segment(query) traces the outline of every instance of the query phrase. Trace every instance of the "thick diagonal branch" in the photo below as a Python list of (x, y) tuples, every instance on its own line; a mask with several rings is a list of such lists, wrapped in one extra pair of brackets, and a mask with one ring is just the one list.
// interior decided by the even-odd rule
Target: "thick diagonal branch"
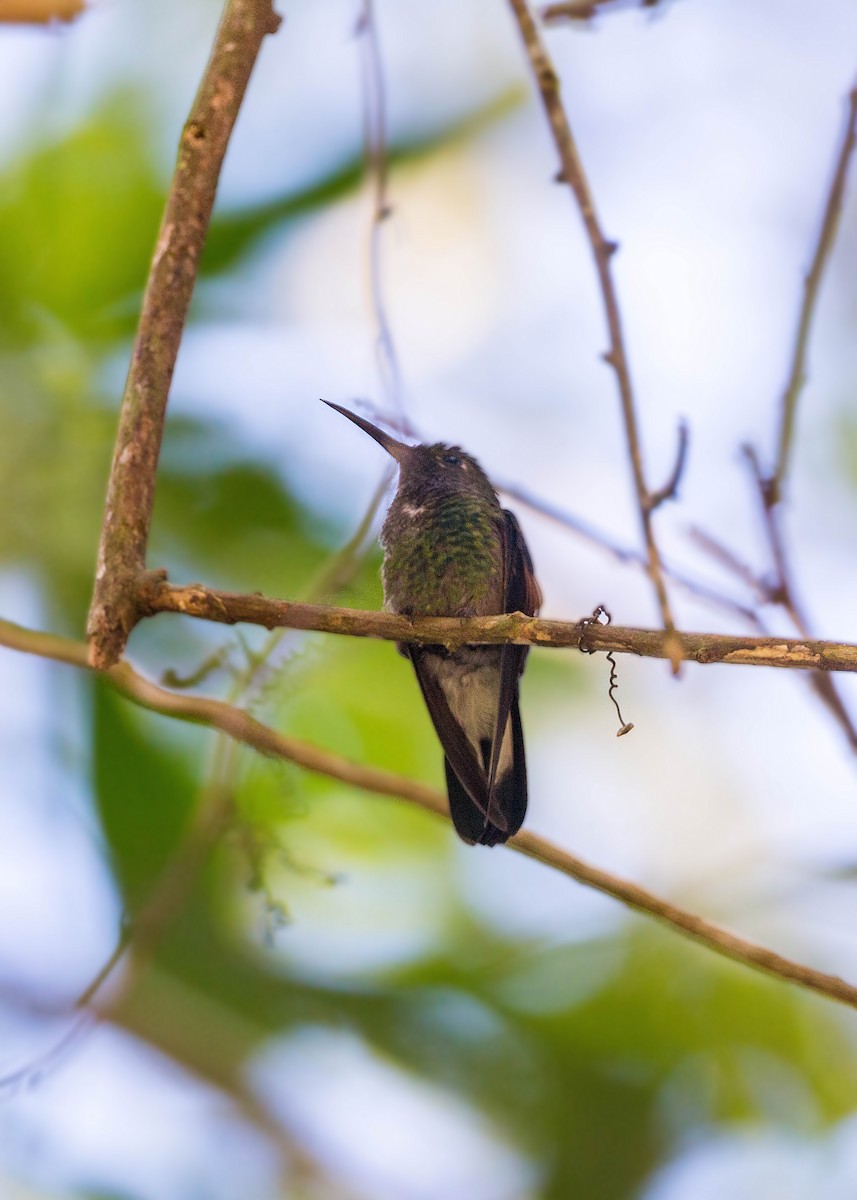
[(144, 568), (167, 398), (214, 203), (220, 172), (229, 139), (263, 39), (280, 25), (270, 0), (227, 0), (208, 65), (181, 137), (178, 158), (148, 278), (123, 399), (110, 477), (87, 631), (93, 665), (103, 669), (119, 659), (136, 618), (136, 578)]
[[(628, 450), (636, 492), (639, 514), (647, 552), (647, 570), (655, 590), (665, 629), (671, 633), (674, 624), (661, 561), (652, 523), (653, 502), (645, 477), (641, 444), (620, 312), (610, 264), (616, 246), (603, 233), (590, 187), (561, 97), (560, 82), (529, 6), (526, 0), (509, 0), (519, 27), (541, 97), (561, 163), (561, 179), (569, 185), (577, 202), (593, 254), (601, 290), (610, 342), (605, 361), (614, 369), (619, 389)], [(680, 657), (674, 644), (675, 653), (670, 655), (676, 668)]]
[[(366, 791), (403, 799), (441, 817), (448, 818), (446, 797), (428, 786), (370, 766), (354, 763), (314, 746), (283, 735), (262, 724), (242, 710), (216, 700), (172, 693), (139, 676), (125, 661), (108, 670), (106, 678), (121, 693), (143, 707), (175, 718), (211, 726), (264, 754), (288, 760), (305, 769), (331, 777)], [(533, 833), (523, 831), (510, 840), (508, 846), (656, 920), (726, 958), (857, 1008), (857, 988), (840, 978), (798, 963), (741, 937), (663, 899), (645, 889), (591, 865)], [(0, 620), (0, 645), (84, 668), (89, 665), (85, 645), (67, 639), (37, 632)]]

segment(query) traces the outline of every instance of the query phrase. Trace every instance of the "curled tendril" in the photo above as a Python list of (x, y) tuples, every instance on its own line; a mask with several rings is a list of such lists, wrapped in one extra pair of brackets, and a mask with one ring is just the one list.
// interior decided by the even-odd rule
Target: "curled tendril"
[[(594, 624), (609, 625), (612, 619), (611, 615), (604, 605), (598, 605), (593, 611), (592, 615), (581, 619), (579, 623), (581, 630), (578, 647), (582, 653), (592, 654), (596, 651), (586, 643), (586, 637), (587, 627)], [(612, 651), (608, 651), (606, 656), (610, 664), (610, 671), (608, 695), (616, 710), (620, 724), (620, 728), (617, 732), (617, 737), (623, 736), (631, 731), (634, 727), (633, 723), (625, 722), (615, 693), (618, 685), (616, 660)]]

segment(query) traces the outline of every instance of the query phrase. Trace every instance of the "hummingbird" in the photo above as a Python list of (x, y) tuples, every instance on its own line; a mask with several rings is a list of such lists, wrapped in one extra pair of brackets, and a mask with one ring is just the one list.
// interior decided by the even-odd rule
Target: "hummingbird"
[[(379, 535), (384, 551), (382, 577), (386, 609), (405, 616), (480, 616), (519, 611), (534, 617), (543, 602), (529, 552), (515, 515), (501, 506), (494, 487), (476, 460), (459, 447), (442, 443), (407, 445), (342, 406), (324, 401), (379, 443), (399, 466), (398, 486)], [(528, 651), (526, 645), (468, 645), (452, 651), (443, 646), (401, 642), (397, 648), (411, 663), (444, 755), (450, 813), (457, 833), (466, 843), (492, 846), (505, 842), (520, 829), (527, 809), (527, 780), (518, 688)]]

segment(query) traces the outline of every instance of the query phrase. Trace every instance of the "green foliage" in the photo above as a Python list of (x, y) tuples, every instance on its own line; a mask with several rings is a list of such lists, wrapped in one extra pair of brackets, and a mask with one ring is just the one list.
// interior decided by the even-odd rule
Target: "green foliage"
[[(466, 899), (468, 865), (446, 824), (412, 808), (244, 752), (231, 758), (224, 784), (235, 806), (232, 829), (204, 865), (116, 1020), (172, 1059), (228, 1091), (242, 1083), (250, 1060), (277, 1038), (307, 1028), (351, 1031), (382, 1058), (461, 1097), (487, 1116), (495, 1133), (535, 1163), (542, 1198), (620, 1200), (638, 1195), (656, 1166), (690, 1138), (735, 1125), (769, 1126), (813, 1136), (853, 1109), (857, 1072), (854, 1049), (830, 1007), (717, 960), (634, 918), (607, 936), (539, 942), (475, 918)], [(0, 471), (15, 499), (0, 518), (0, 562), (34, 581), (53, 627), (81, 631), (89, 595), (115, 421), (116, 395), (105, 396), (105, 367), (127, 351), (163, 201), (163, 182), (149, 157), (150, 132), (140, 97), (119, 94), (65, 136), (33, 145), (6, 172), (0, 195), (0, 422)], [(158, 484), (150, 560), (179, 577), (201, 577), (211, 584), (298, 596), (349, 532), (332, 528), (303, 501), (274, 463), (237, 443), (232, 429), (213, 421), (169, 420)], [(441, 786), (441, 755), (408, 663), (388, 643), (288, 634), (247, 701), (277, 728), (342, 755)], [(86, 729), (93, 803), (123, 905), (135, 915), (153, 900), (211, 778), (213, 734), (139, 712), (96, 681)], [(204, 275), (234, 277), (264, 240), (340, 197), (359, 183), (358, 161), (350, 155), (306, 188), (216, 219), (203, 263)], [(231, 631), (206, 631), (163, 618), (138, 631), (132, 649), (156, 673), (169, 665), (190, 675), (215, 647), (226, 646), (233, 669), (247, 660)], [(537, 723), (540, 704), (558, 711), (585, 686), (576, 665), (535, 652), (524, 684), (528, 722)], [(346, 962), (305, 960), (292, 948), (288, 929), (267, 948), (255, 932), (266, 905), (323, 942), (333, 932), (368, 950)], [(435, 152), (494, 118), (506, 102), (397, 148), (394, 161)], [(381, 603), (375, 551), (338, 598), (370, 607)], [(391, 932), (405, 936), (380, 967), (370, 948)], [(235, 680), (222, 672), (194, 682), (207, 693)]]
[[(358, 152), (307, 187), (227, 214), (215, 214), (201, 267), (203, 277), (237, 268), (267, 235), (281, 232), (299, 219), (311, 215), (343, 198), (360, 186), (364, 177), (363, 154)], [(516, 108), (523, 98), (520, 88), (513, 88), (500, 94), (476, 111), (445, 127), (412, 137), (406, 142), (391, 145), (388, 156), (391, 168), (417, 162), (431, 154), (472, 137)]]
[(151, 727), (159, 719), (140, 713), (98, 679), (93, 686), (92, 727), (93, 761), (93, 786), (101, 823), (111, 854), (115, 875), (133, 911), (152, 893), (164, 871), (178, 850), (195, 800), (196, 782), (174, 753), (159, 745)]
[(225, 586), (288, 595), (298, 594), (330, 551), (333, 532), (304, 508), (290, 495), (272, 463), (236, 454), (228, 428), (186, 419), (168, 422), (153, 516), (152, 560), (184, 575), (204, 574), (210, 586)]
[(72, 336), (100, 346), (131, 330), (136, 317), (133, 299), (142, 289), (163, 206), (163, 187), (155, 173), (148, 148), (150, 139), (138, 97), (120, 94), (107, 98), (102, 109), (85, 123), (47, 144), (39, 144), (6, 173), (0, 203), (0, 269), (5, 280), (15, 279), (16, 287), (3, 289), (0, 298), (0, 330), (12, 345), (40, 342), (45, 325), (60, 327)]

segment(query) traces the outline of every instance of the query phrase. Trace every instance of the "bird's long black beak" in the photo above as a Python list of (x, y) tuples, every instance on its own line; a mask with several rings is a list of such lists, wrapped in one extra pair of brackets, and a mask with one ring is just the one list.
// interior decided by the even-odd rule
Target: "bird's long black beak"
[(327, 401), (321, 400), (328, 406), (340, 413), (354, 423), (383, 447), (400, 465), (410, 452), (412, 447), (394, 438), (368, 421), (337, 404)]

